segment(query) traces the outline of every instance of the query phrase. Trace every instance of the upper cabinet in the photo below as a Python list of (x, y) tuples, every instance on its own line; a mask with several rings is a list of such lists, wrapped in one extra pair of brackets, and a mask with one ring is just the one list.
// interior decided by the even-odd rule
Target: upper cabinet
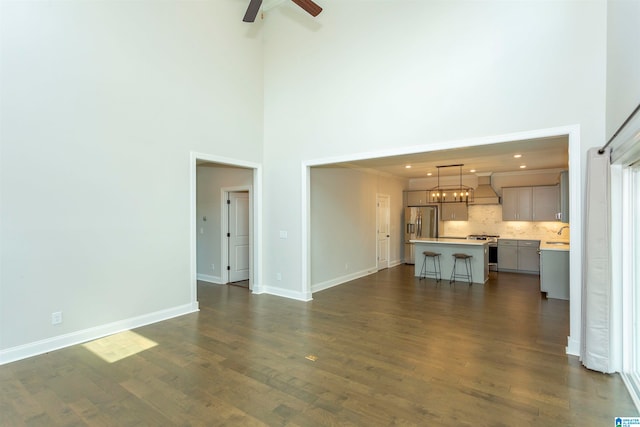
[(427, 200), (428, 190), (413, 190), (405, 192), (405, 196), (406, 206), (414, 206), (437, 205), (439, 206), (440, 221), (468, 221), (468, 207), (466, 203), (435, 203), (432, 201), (431, 203)]
[(560, 217), (560, 190), (558, 185), (552, 186), (520, 187), (509, 187), (503, 188), (502, 202), (502, 215), (504, 221), (557, 221)]
[(533, 213), (532, 217), (533, 221), (555, 221), (559, 219), (560, 206), (560, 194), (558, 186), (542, 186), (538, 187), (533, 187)]
[(560, 210), (558, 216), (558, 220), (565, 223), (569, 223), (569, 176), (568, 171), (564, 171), (560, 173)]
[(468, 206), (464, 203), (442, 203), (441, 214), (441, 219), (444, 221), (468, 221)]
[(532, 187), (504, 187), (502, 194), (502, 215), (504, 221), (531, 221), (533, 216), (532, 210), (533, 196)]
[(427, 205), (427, 190), (415, 190), (413, 191), (407, 191), (406, 193), (407, 201), (406, 206), (420, 206)]

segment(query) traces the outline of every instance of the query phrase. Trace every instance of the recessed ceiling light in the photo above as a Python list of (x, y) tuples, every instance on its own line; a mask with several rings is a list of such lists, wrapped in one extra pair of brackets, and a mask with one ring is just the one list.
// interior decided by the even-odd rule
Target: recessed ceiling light
[(520, 154), (516, 154), (512, 157), (516, 158), (520, 158), (523, 156)]
[(520, 165), (520, 168), (523, 169), (527, 167), (526, 165)]
[(409, 165), (406, 165), (405, 168), (407, 169), (409, 169), (413, 166)]
[(428, 175), (426, 176), (432, 176), (432, 173), (430, 172), (426, 174)]
[(470, 171), (471, 173), (475, 173), (477, 171), (475, 169), (471, 169)]

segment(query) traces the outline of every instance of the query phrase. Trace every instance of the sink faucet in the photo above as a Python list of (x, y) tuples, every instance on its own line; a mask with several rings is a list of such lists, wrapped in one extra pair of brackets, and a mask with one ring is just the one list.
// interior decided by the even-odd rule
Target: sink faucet
[(563, 230), (566, 228), (569, 228), (569, 226), (562, 226), (558, 232), (556, 233), (559, 235), (561, 235)]

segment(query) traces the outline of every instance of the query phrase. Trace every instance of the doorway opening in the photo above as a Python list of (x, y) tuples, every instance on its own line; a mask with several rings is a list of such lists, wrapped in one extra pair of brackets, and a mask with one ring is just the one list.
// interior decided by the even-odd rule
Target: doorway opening
[[(341, 260), (328, 263), (335, 254), (335, 246), (326, 245), (325, 251), (317, 244), (318, 238), (337, 228), (340, 224), (332, 221), (329, 228), (321, 229), (312, 218), (323, 217), (323, 212), (332, 212), (334, 218), (343, 218), (345, 226), (334, 235), (344, 236), (348, 225), (360, 225), (363, 219), (370, 219), (373, 214), (360, 215), (354, 220), (354, 215), (347, 211), (346, 204), (310, 203), (318, 198), (316, 184), (311, 178), (321, 171), (329, 171), (344, 175), (354, 171), (361, 171), (362, 177), (366, 174), (385, 176), (377, 182), (390, 182), (389, 175), (403, 169), (414, 161), (398, 163), (398, 159), (409, 160), (409, 156), (419, 158), (421, 162), (434, 162), (438, 164), (450, 161), (452, 155), (461, 162), (469, 152), (472, 158), (477, 158), (498, 149), (505, 149), (504, 155), (513, 158), (513, 147), (535, 149), (546, 144), (557, 144), (568, 158), (567, 167), (569, 174), (569, 201), (571, 216), (571, 230), (570, 241), (571, 247), (582, 248), (582, 222), (580, 198), (582, 177), (580, 168), (581, 160), (580, 129), (578, 125), (567, 126), (460, 140), (441, 141), (419, 146), (401, 147), (374, 152), (359, 153), (331, 158), (327, 157), (303, 161), (302, 210), (303, 221), (302, 246), (302, 290), (310, 294), (343, 283), (353, 277), (341, 273), (341, 265), (350, 266)], [(567, 353), (576, 355), (580, 346), (581, 310), (581, 250), (570, 251), (570, 286), (571, 290), (570, 311), (570, 332), (567, 343)], [(360, 254), (364, 252), (375, 252), (373, 239), (366, 235), (361, 239), (345, 238), (341, 254)], [(332, 187), (333, 192), (352, 194), (351, 200), (361, 196), (362, 191), (354, 186), (356, 191), (351, 191), (342, 184)], [(376, 265), (372, 263), (356, 271), (363, 275), (375, 272)], [(400, 250), (394, 247), (392, 239), (391, 262), (401, 255), (395, 255)], [(394, 236), (393, 227), (400, 223), (393, 218), (396, 207), (392, 205), (392, 236)], [(371, 193), (381, 186), (373, 184), (364, 189)], [(381, 189), (389, 194), (402, 196), (402, 192), (389, 192)], [(545, 148), (545, 158), (550, 157)], [(408, 182), (404, 190), (410, 189)], [(412, 170), (423, 170), (417, 167)], [(319, 277), (318, 271), (324, 275)]]
[[(261, 245), (260, 233), (261, 225), (261, 165), (255, 163), (192, 152), (190, 169), (191, 239), (190, 262), (191, 281), (190, 285), (192, 302), (197, 304), (197, 293), (198, 281), (219, 285), (233, 283), (243, 285), (254, 293), (261, 293), (260, 279), (262, 272), (261, 255), (259, 249)], [(230, 250), (234, 251), (230, 256)]]

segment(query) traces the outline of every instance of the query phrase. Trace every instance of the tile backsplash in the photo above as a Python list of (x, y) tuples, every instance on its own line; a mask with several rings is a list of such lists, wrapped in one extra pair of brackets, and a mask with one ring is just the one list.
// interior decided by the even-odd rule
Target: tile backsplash
[(569, 229), (563, 230), (561, 236), (557, 235), (558, 230), (563, 226), (568, 224), (557, 222), (502, 221), (502, 205), (470, 205), (468, 208), (468, 221), (447, 221), (441, 222), (443, 228), (439, 234), (442, 236), (453, 237), (462, 237), (472, 234), (483, 234), (498, 235), (503, 238), (515, 238), (539, 240), (569, 240)]

